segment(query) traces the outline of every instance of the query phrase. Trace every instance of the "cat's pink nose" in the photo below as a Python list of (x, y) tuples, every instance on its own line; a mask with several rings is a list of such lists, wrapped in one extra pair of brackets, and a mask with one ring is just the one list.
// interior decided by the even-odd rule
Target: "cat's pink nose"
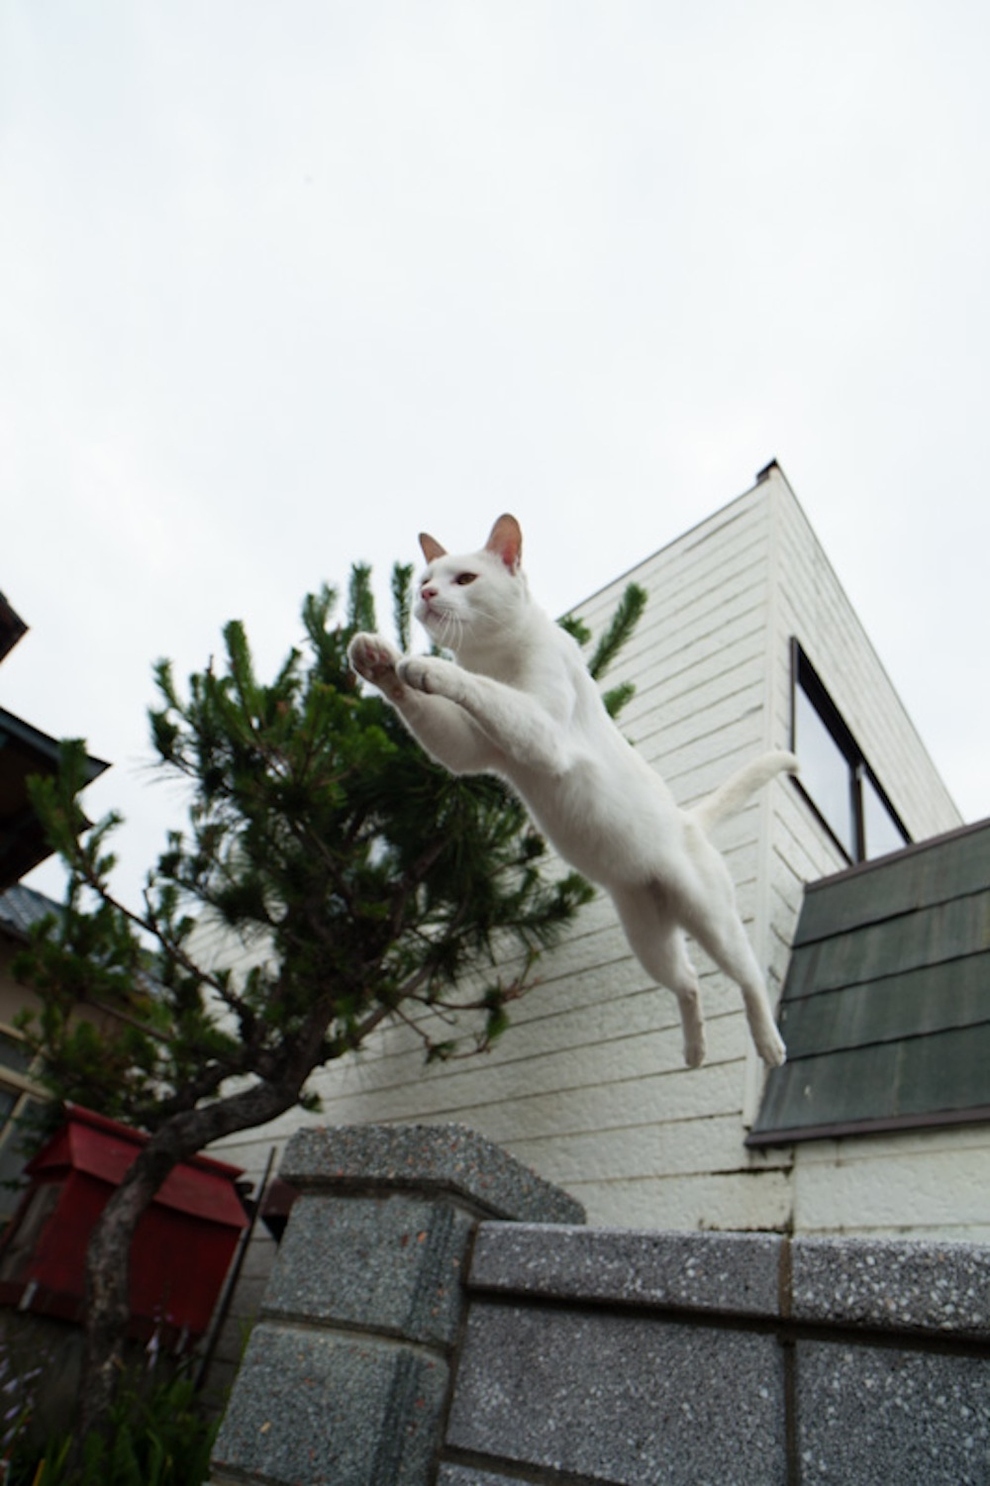
[(438, 589), (432, 586), (424, 585), (421, 589), (421, 598), (426, 601), (430, 601), (436, 597), (438, 593)]

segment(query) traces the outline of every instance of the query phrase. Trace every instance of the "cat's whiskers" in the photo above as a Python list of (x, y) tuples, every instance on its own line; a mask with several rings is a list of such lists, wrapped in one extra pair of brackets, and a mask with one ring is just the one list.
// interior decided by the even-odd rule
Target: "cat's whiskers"
[(440, 613), (438, 644), (442, 647), (456, 652), (460, 646), (463, 636), (463, 622), (457, 612), (446, 610)]

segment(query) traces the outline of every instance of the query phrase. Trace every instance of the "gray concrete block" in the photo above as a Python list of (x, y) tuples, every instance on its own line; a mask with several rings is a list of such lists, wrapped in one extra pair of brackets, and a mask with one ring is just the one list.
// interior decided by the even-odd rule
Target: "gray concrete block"
[(772, 1486), (787, 1480), (782, 1350), (771, 1335), (609, 1314), (477, 1302), (472, 1306), (447, 1435), (447, 1444), (508, 1462), (567, 1473), (620, 1486), (657, 1486), (664, 1482), (691, 1482), (693, 1486)]
[(453, 1340), (462, 1306), (461, 1274), (474, 1219), (446, 1202), (424, 1201), (401, 1193), (381, 1198), (333, 1195), (321, 1192), (304, 1194), (296, 1201), (270, 1280), (264, 1303), (264, 1313), (303, 1316), (314, 1322), (330, 1321), (398, 1334), (412, 1340), (444, 1345)]
[(990, 1336), (990, 1248), (960, 1242), (930, 1243), (876, 1240), (802, 1238), (792, 1241), (792, 1289), (794, 1318), (801, 1320), (982, 1336)]
[(586, 1218), (582, 1205), (495, 1145), (462, 1125), (390, 1125), (307, 1127), (296, 1132), (289, 1141), (279, 1170), (282, 1178), (302, 1191), (331, 1186), (344, 1190), (366, 1191), (373, 1187), (451, 1193), (478, 1214), (532, 1222), (581, 1223)]
[(444, 1464), (440, 1468), (437, 1480), (437, 1486), (518, 1486), (518, 1477), (508, 1477), (472, 1467)]
[(990, 1362), (982, 1358), (926, 1353), (905, 1353), (893, 1347), (873, 1348), (822, 1342), (797, 1343), (797, 1394), (798, 1446), (802, 1484), (842, 1482), (842, 1486), (889, 1486), (893, 1483), (918, 1483), (922, 1486), (985, 1486), (990, 1479)]
[(432, 1465), (447, 1381), (447, 1367), (440, 1358), (397, 1344), (289, 1328), (262, 1322), (255, 1328), (214, 1449), (214, 1479), (223, 1480), (229, 1471), (236, 1479), (283, 1482), (303, 1486), (426, 1486)]
[(649, 1232), (486, 1223), (479, 1226), (469, 1277), (471, 1288), (522, 1294), (549, 1295), (562, 1299), (644, 1305), (736, 1315), (778, 1315), (781, 1237), (765, 1234)]

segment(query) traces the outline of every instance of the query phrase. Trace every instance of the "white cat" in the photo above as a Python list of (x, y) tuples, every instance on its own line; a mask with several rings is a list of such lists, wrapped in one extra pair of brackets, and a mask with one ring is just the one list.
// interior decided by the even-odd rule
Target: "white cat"
[(752, 792), (782, 771), (797, 771), (796, 757), (782, 750), (764, 754), (741, 769), (711, 796), (687, 812), (678, 807), (664, 782), (611, 722), (575, 641), (532, 602), (520, 566), (522, 537), (516, 519), (506, 514), (496, 522), (484, 550), (467, 556), (450, 556), (431, 536), (419, 536), (427, 567), (420, 581), (415, 614), (437, 645), (455, 652), (456, 662), (434, 656), (401, 656), (383, 638), (359, 633), (350, 644), (349, 657), (356, 672), (381, 690), (428, 753), (455, 774), (493, 772), (509, 782), (561, 856), (583, 875), (605, 887), (614, 902), (632, 950), (649, 974), (677, 995), (684, 1031), (684, 1057), (689, 1066), (701, 1064), (706, 1051), (698, 979), (687, 953), (684, 928), (741, 988), (752, 1036), (766, 1065), (782, 1064), (786, 1052), (771, 1013), (763, 978), (736, 908), (734, 890), (724, 861), (705, 833), (712, 823), (738, 809)]

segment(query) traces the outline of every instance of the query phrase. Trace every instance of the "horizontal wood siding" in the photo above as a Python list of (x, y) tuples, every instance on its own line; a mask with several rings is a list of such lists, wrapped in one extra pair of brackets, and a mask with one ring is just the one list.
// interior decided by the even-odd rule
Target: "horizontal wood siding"
[(801, 1146), (793, 1174), (795, 1227), (802, 1234), (827, 1236), (842, 1233), (862, 1237), (909, 1236), (913, 1239), (956, 1239), (987, 1243), (990, 1238), (990, 1126), (982, 1125), (814, 1142)]
[[(961, 818), (799, 505), (779, 471), (773, 471), (767, 483), (776, 508), (776, 590), (771, 604), (776, 632), (769, 682), (774, 729), (789, 730), (791, 721), (791, 673), (785, 645), (793, 635), (800, 642), (894, 806), (916, 841), (957, 828)], [(914, 1236), (990, 1238), (990, 1130), (958, 1127), (951, 1130), (911, 1131), (815, 1141), (776, 1150), (780, 1159), (792, 1158), (793, 1225), (798, 1233), (910, 1234)], [(846, 869), (848, 863), (797, 789), (774, 792), (771, 877), (774, 893), (789, 905), (795, 923), (804, 884)], [(785, 1035), (799, 1058), (808, 1027), (801, 1025), (796, 1008), (785, 1023)], [(852, 929), (862, 895), (851, 872), (845, 891)], [(881, 1085), (894, 1076), (894, 1069), (875, 1073)], [(925, 1055), (939, 1067), (939, 1050), (933, 1045)], [(777, 909), (773, 920), (786, 923), (789, 911)], [(833, 895), (828, 912), (834, 914), (842, 895)], [(902, 977), (898, 994), (911, 997)], [(892, 892), (899, 878), (896, 872), (890, 878)], [(801, 1015), (815, 1015), (810, 1004)]]
[[(747, 1151), (743, 1137), (761, 1098), (762, 1070), (752, 1051), (738, 992), (697, 952), (709, 1033), (710, 1058), (699, 1071), (683, 1068), (679, 1019), (672, 995), (654, 987), (629, 953), (608, 899), (599, 896), (585, 909), (563, 944), (539, 963), (539, 985), (512, 1009), (512, 1025), (495, 1050), (481, 1058), (427, 1069), (416, 1036), (405, 1028), (385, 1030), (357, 1057), (321, 1073), (313, 1082), (323, 1102), (322, 1122), (460, 1121), (489, 1136), (583, 1201), (594, 1224), (671, 1227), (785, 1228), (794, 1220), (793, 1149)], [(638, 688), (619, 725), (687, 805), (704, 796), (740, 764), (766, 747), (789, 745), (791, 724), (790, 637), (798, 636), (906, 823), (919, 835), (954, 825), (957, 815), (782, 474), (775, 469), (752, 490), (581, 604), (578, 613), (598, 633), (631, 579), (648, 589), (649, 601), (638, 630), (604, 681), (607, 687), (629, 679)], [(846, 863), (791, 780), (781, 779), (719, 831), (745, 920), (775, 996), (780, 993), (805, 882), (834, 872)], [(281, 1140), (306, 1117), (295, 1112), (267, 1129), (224, 1142), (225, 1155), (252, 1169), (261, 1166), (273, 1138)]]
[[(782, 629), (798, 639), (887, 794), (914, 839), (921, 840), (956, 827), (962, 820), (835, 574), (795, 498), (779, 475), (772, 481), (779, 512), (780, 554), (776, 567), (779, 585), (778, 603)], [(785, 681), (788, 712), (790, 707), (789, 675)]]
[[(673, 995), (654, 986), (629, 952), (609, 901), (599, 894), (558, 949), (542, 958), (538, 986), (512, 1010), (512, 1025), (493, 1052), (479, 1059), (426, 1068), (416, 1037), (406, 1029), (387, 1030), (360, 1056), (315, 1078), (326, 1122), (456, 1120), (499, 1142), (584, 1202), (594, 1223), (628, 1225), (757, 1227), (782, 1221), (780, 1159), (747, 1152), (743, 1143), (749, 1038), (738, 991), (697, 951), (708, 1027), (709, 1058), (702, 1070), (684, 1069), (679, 1015)], [(649, 601), (639, 628), (604, 683), (635, 682), (636, 694), (619, 723), (685, 805), (709, 793), (738, 765), (767, 746), (766, 663), (770, 507), (758, 489), (596, 594), (578, 613), (597, 634), (604, 627), (630, 578), (647, 588)], [(736, 882), (740, 906), (758, 946), (768, 941), (766, 926), (759, 922), (762, 812), (756, 803), (722, 828), (719, 839)], [(225, 1143), (226, 1153), (243, 1164), (258, 1160), (272, 1140), (268, 1130)]]

